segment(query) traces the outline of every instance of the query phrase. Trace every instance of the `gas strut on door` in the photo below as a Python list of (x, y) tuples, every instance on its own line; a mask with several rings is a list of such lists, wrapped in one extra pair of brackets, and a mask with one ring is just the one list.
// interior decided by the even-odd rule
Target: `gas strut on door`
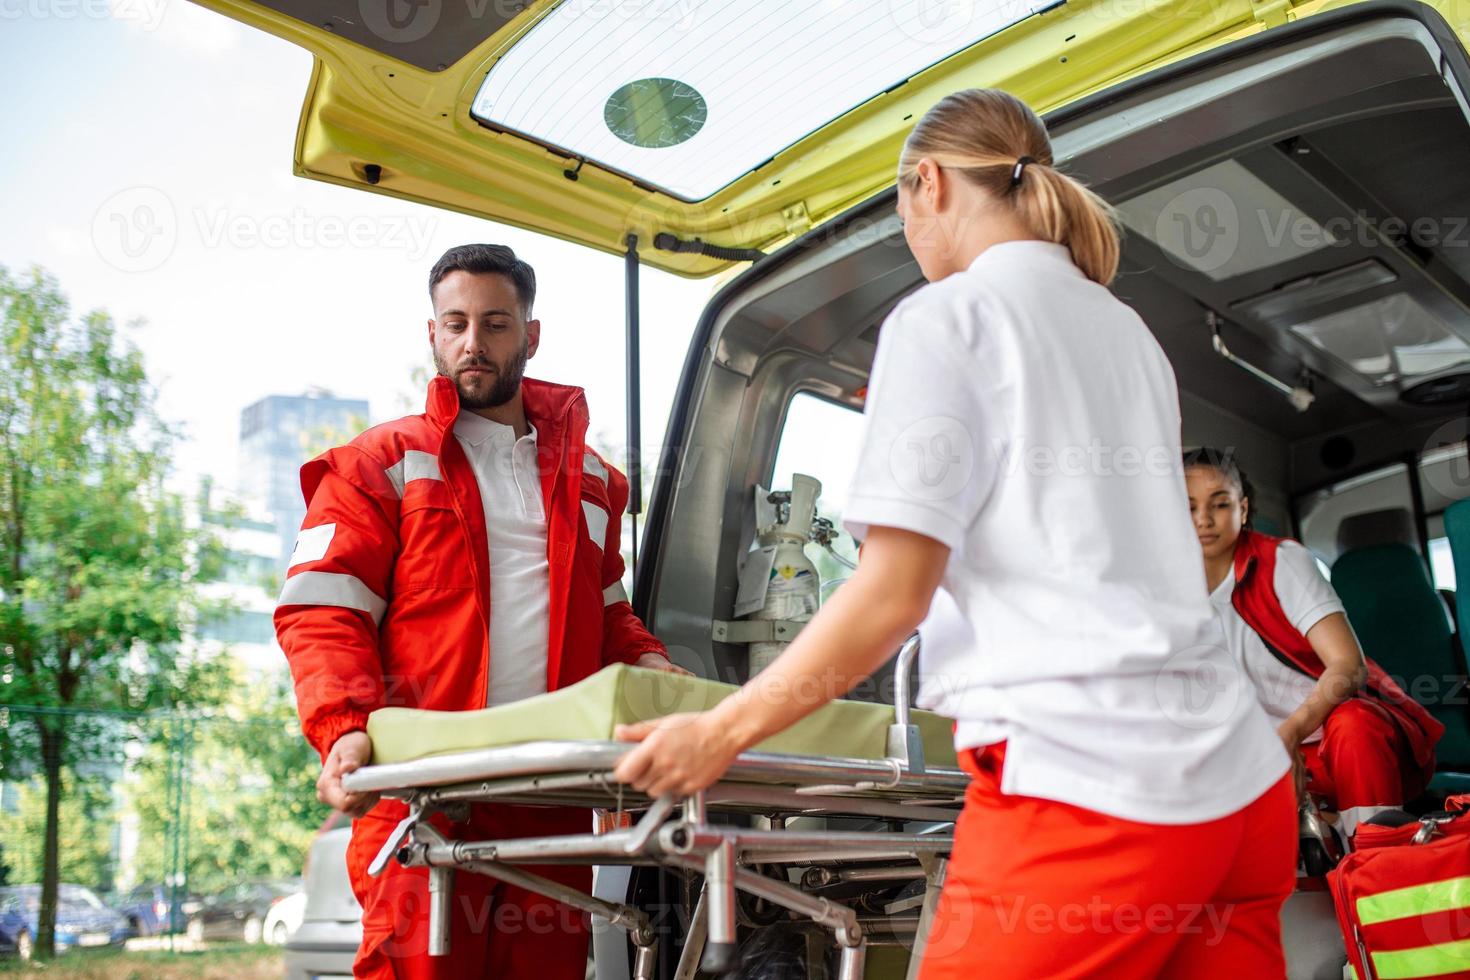
[[(640, 321), (638, 235), (630, 232), (625, 239), (625, 311), (626, 339), (625, 372), (627, 391), (626, 413), (627, 445), (625, 465), (629, 486), (628, 510), (631, 521), (629, 570), (636, 582), (638, 554), (638, 518), (642, 508), (641, 466), (640, 365), (639, 339)], [(758, 249), (726, 247), (705, 242), (699, 239), (685, 240), (665, 231), (654, 235), (654, 248), (681, 253), (692, 253), (735, 262), (760, 260), (766, 254)]]

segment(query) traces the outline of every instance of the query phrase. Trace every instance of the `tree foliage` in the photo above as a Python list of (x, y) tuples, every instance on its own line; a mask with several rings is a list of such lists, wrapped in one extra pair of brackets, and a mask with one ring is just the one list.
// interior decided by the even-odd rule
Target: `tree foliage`
[(190, 523), (183, 500), (164, 485), (178, 435), (158, 415), (142, 355), (108, 314), (99, 310), (74, 318), (56, 282), (38, 269), (19, 277), (0, 266), (0, 701), (27, 709), (7, 711), (0, 733), (0, 765), (7, 780), (39, 775), (47, 789), (42, 865), (43, 902), (37, 953), (50, 954), (64, 769), (75, 773), (121, 761), (117, 727), (106, 715), (76, 714), (78, 708), (125, 712), (182, 707), (218, 694), (217, 668), (207, 660), (182, 654), (181, 642), (203, 608), (196, 584), (215, 573), (221, 549)]
[[(97, 832), (102, 828), (110, 826), (116, 818), (115, 801), (104, 783), (96, 779), (80, 779), (69, 771), (63, 771), (62, 782), (66, 804), (60, 812), (60, 837), (65, 843), (59, 854), (58, 870), (60, 881), (82, 885), (100, 892), (111, 890), (115, 883), (115, 855), (111, 835)], [(9, 879), (13, 883), (33, 883), (41, 880), (43, 853), (34, 844), (44, 838), (46, 807), (45, 785), (38, 777), (14, 787), (15, 809), (0, 820), (0, 846), (5, 854)]]
[[(320, 763), (315, 753), (301, 735), (287, 674), (249, 676), (236, 664), (231, 696), (222, 709), (192, 723), (187, 743), (186, 863), (190, 890), (207, 895), (244, 879), (289, 877), (300, 874), (307, 847), (331, 810), (315, 800), (314, 786)], [(169, 867), (168, 840), (164, 832), (171, 818), (166, 807), (169, 744), (155, 738), (129, 777), (128, 808), (137, 815), (140, 834), (133, 870), (140, 881), (163, 881)]]

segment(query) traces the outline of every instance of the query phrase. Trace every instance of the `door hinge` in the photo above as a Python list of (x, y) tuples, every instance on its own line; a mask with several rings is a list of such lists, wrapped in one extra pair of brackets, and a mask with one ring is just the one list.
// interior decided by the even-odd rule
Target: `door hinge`
[(783, 208), (781, 214), (788, 233), (794, 235), (802, 234), (810, 228), (812, 224), (807, 208), (804, 201), (799, 201)]
[(772, 620), (748, 620), (726, 621), (717, 620), (712, 622), (712, 638), (717, 641), (734, 644), (744, 644), (766, 642), (786, 642), (792, 640), (806, 625), (806, 621)]
[(1292, 11), (1293, 3), (1289, 0), (1252, 0), (1252, 12), (1255, 21), (1268, 28), (1281, 26), (1295, 19)]

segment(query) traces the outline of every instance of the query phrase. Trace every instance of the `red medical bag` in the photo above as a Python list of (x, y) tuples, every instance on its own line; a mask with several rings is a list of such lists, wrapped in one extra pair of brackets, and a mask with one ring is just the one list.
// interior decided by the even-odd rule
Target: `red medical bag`
[(1359, 980), (1470, 980), (1470, 812), (1470, 794), (1448, 799), (1447, 810), (1395, 828), (1364, 823), (1357, 828), (1353, 851), (1327, 875), (1351, 965)]

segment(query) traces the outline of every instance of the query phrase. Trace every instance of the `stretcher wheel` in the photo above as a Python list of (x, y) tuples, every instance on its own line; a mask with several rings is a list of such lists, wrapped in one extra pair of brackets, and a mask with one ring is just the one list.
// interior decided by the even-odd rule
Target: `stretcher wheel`
[[(831, 936), (806, 924), (789, 921), (780, 924), (750, 931), (742, 937), (737, 964), (732, 980), (794, 980), (798, 978), (833, 975), (822, 961)], [(815, 936), (816, 943), (809, 941)]]
[(1304, 872), (1311, 877), (1319, 877), (1324, 876), (1333, 869), (1334, 863), (1322, 842), (1314, 838), (1305, 838), (1300, 841), (1300, 854)]
[[(654, 973), (656, 980), (669, 980), (672, 976), (686, 937), (698, 888), (683, 875), (655, 867), (627, 867), (626, 889), (615, 893), (599, 893), (599, 897), (627, 903), (643, 910), (649, 914), (658, 948)], [(636, 952), (631, 941), (618, 934), (616, 945), (624, 962), (608, 966), (605, 976), (619, 980), (632, 977)], [(599, 959), (599, 977), (603, 976), (602, 963)]]

